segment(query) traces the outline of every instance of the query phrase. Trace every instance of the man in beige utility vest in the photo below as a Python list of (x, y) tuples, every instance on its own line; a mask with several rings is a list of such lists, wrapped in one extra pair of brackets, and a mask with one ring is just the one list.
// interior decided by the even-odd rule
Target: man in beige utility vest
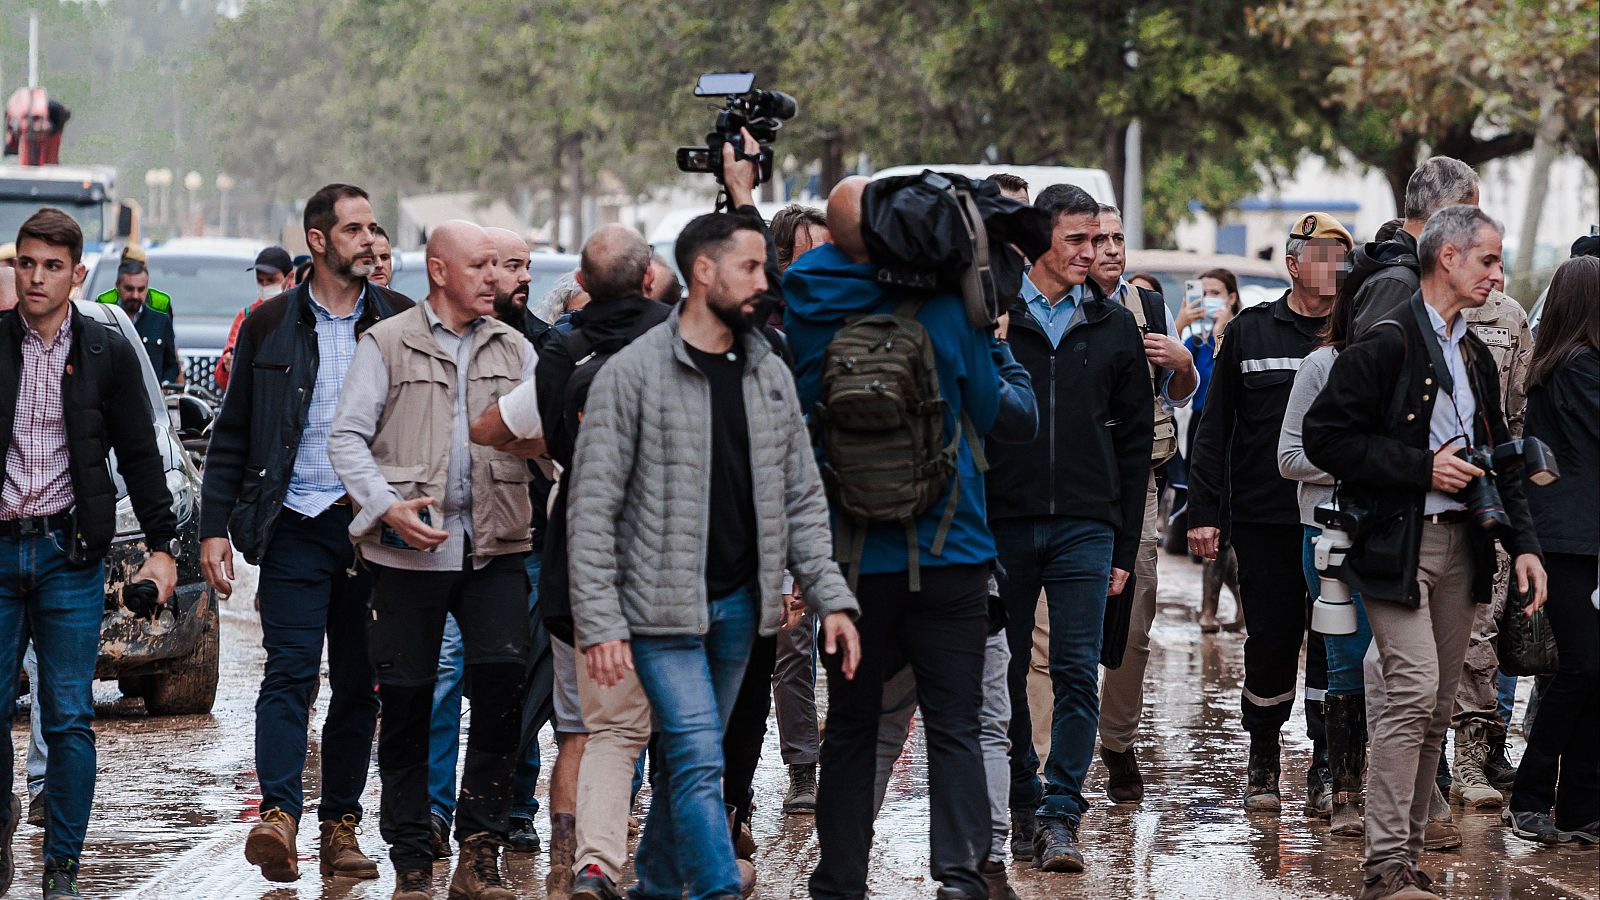
[(374, 577), (367, 643), (378, 681), (383, 723), (378, 752), (382, 784), (381, 831), (396, 870), (395, 900), (430, 900), (432, 892), (428, 783), (428, 739), (432, 697), (446, 613), (453, 614), (461, 630), (473, 714), (454, 828), (461, 852), (449, 895), (472, 900), (513, 900), (498, 871), (498, 849), (505, 841), (519, 733), (528, 637), (524, 557), (530, 548), (529, 472), (519, 442), (497, 447), (471, 444), (468, 424), (499, 398), (533, 376), (536, 354), (519, 331), (493, 318), (498, 255), (491, 237), (477, 225), (455, 220), (437, 228), (427, 246), (428, 295), (422, 303), (369, 329), (356, 348), (329, 437), (329, 456), (356, 509), (348, 531)]

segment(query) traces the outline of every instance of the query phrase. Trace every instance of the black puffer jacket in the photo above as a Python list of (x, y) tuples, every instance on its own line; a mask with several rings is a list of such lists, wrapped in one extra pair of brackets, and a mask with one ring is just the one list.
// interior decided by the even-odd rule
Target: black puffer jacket
[[(229, 387), (214, 426), (203, 475), (200, 538), (229, 537), (250, 563), (257, 564), (268, 543), (285, 498), (316, 381), (319, 356), (308, 285), (268, 301), (246, 318), (239, 334)], [(363, 312), (356, 325), (357, 336), (377, 322), (414, 305), (402, 295), (369, 282)]]
[(1371, 242), (1350, 251), (1351, 270), (1343, 287), (1346, 295), (1353, 297), (1354, 320), (1352, 337), (1359, 335), (1374, 323), (1391, 317), (1405, 305), (1420, 286), (1420, 265), (1417, 240), (1402, 228), (1389, 240), (1381, 243)]
[[(72, 335), (61, 391), (62, 410), (81, 547), (90, 561), (102, 558), (114, 537), (117, 495), (109, 461), (112, 450), (149, 548), (161, 549), (178, 536), (172, 498), (166, 486), (163, 461), (155, 440), (154, 426), (136, 349), (122, 335), (70, 309)], [(19, 395), (24, 327), (20, 314), (13, 310), (0, 313), (0, 431), (9, 447), (13, 432)], [(5, 454), (0, 453), (0, 484), (5, 479)]]

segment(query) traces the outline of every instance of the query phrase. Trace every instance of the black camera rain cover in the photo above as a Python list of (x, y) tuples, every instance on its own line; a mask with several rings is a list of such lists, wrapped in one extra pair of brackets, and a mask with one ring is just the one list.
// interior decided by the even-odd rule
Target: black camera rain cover
[(960, 175), (926, 170), (916, 175), (897, 176), (874, 181), (865, 188), (862, 204), (862, 234), (869, 258), (881, 268), (932, 275), (942, 287), (957, 286), (973, 261), (973, 248), (957, 198), (945, 188), (942, 180), (970, 191), (989, 236), (992, 260), (1011, 258), (1008, 245), (1015, 245), (1028, 259), (1035, 259), (1049, 249), (1052, 226), (1048, 213), (1005, 196), (992, 180), (974, 180)]

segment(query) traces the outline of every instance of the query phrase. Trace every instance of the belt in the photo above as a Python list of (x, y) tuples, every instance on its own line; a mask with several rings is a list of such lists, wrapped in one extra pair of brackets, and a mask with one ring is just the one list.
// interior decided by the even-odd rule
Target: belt
[(1431, 524), (1449, 525), (1456, 524), (1464, 524), (1471, 521), (1471, 514), (1466, 510), (1449, 510), (1439, 513), (1423, 516), (1423, 522)]
[(15, 538), (49, 534), (55, 530), (68, 531), (72, 529), (72, 509), (45, 516), (31, 516), (14, 519), (0, 520), (0, 536)]
[(343, 494), (330, 505), (336, 507), (352, 507), (352, 502), (348, 494)]

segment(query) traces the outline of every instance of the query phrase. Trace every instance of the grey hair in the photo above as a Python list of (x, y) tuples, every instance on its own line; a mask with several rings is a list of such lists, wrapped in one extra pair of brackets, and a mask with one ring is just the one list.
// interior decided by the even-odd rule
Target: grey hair
[(1464, 253), (1470, 251), (1477, 243), (1478, 233), (1483, 226), (1488, 226), (1503, 238), (1504, 230), (1501, 224), (1474, 205), (1459, 204), (1446, 207), (1434, 213), (1425, 226), (1418, 241), (1418, 251), (1421, 273), (1425, 276), (1434, 271), (1444, 247), (1451, 246)]
[(538, 318), (547, 323), (554, 323), (565, 311), (571, 300), (583, 292), (583, 288), (578, 284), (575, 270), (563, 274), (559, 277), (552, 288), (536, 301), (529, 304), (529, 310)]
[(1479, 187), (1479, 179), (1473, 168), (1458, 159), (1436, 155), (1419, 165), (1409, 178), (1406, 186), (1404, 215), (1407, 220), (1426, 222), (1430, 217), (1448, 206), (1474, 203)]
[(1304, 250), (1308, 243), (1307, 239), (1300, 237), (1289, 237), (1285, 244), (1285, 256), (1288, 258), (1295, 258), (1297, 261), (1302, 259)]
[(1111, 214), (1116, 216), (1121, 220), (1122, 214), (1120, 210), (1117, 206), (1103, 203), (1099, 204), (1099, 214)]

